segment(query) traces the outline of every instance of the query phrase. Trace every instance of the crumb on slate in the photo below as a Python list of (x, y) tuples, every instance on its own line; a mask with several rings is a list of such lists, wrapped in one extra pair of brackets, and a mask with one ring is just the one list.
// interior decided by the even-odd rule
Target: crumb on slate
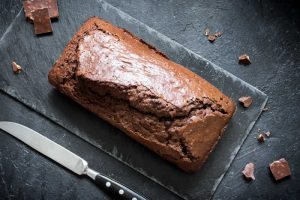
[(214, 35), (210, 35), (209, 34), (208, 39), (212, 44), (216, 39), (216, 36)]
[(222, 33), (223, 32), (216, 32), (215, 35), (217, 37), (221, 37)]
[(244, 96), (239, 98), (239, 102), (243, 105), (243, 107), (247, 108), (251, 105), (253, 101), (251, 97), (249, 96)]
[(264, 133), (263, 133), (266, 137), (270, 137), (271, 133), (272, 132), (268, 131)]
[(243, 171), (242, 172), (244, 176), (247, 180), (255, 180), (254, 171), (254, 167), (255, 167), (254, 163), (251, 163), (251, 162), (247, 164), (246, 165)]
[(22, 71), (22, 67), (15, 62), (13, 60), (12, 65), (13, 72), (16, 74), (18, 74)]
[(247, 65), (251, 64), (250, 57), (246, 54), (242, 54), (244, 55), (239, 56), (239, 63), (242, 64)]

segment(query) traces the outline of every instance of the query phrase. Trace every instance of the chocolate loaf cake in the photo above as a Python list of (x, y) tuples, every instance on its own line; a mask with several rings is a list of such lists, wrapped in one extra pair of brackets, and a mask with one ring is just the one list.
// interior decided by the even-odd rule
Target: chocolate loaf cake
[(156, 49), (127, 31), (95, 17), (93, 17), (84, 23), (68, 44), (48, 75), (49, 82), (61, 92), (98, 116), (125, 132), (128, 136), (141, 143), (162, 157), (188, 172), (195, 171), (201, 167), (214, 148), (221, 136), (226, 125), (235, 111), (235, 104), (226, 96), (205, 80), (182, 66), (170, 60)]

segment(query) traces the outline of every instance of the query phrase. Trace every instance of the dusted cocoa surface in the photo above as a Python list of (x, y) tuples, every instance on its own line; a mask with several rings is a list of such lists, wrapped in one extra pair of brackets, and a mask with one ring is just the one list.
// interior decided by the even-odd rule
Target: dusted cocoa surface
[[(200, 168), (220, 138), (224, 127), (232, 115), (235, 109), (234, 103), (209, 83), (185, 68), (171, 61), (155, 49), (123, 29), (115, 27), (99, 18), (90, 18), (75, 35), (49, 73), (49, 81), (62, 92), (92, 112), (124, 131), (128, 135), (186, 171), (194, 171)], [(165, 125), (166, 120), (169, 124)]]

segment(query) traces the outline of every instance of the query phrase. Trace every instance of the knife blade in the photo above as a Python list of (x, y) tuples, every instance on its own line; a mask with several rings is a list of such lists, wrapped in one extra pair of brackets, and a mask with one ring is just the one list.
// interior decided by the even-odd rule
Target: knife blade
[(68, 169), (79, 175), (86, 175), (93, 179), (100, 186), (110, 192), (119, 199), (142, 200), (146, 199), (132, 190), (112, 179), (103, 175), (96, 171), (88, 167), (88, 163), (82, 158), (58, 144), (44, 136), (33, 130), (27, 127), (17, 123), (13, 122), (4, 121), (0, 121), (0, 129), (1, 129), (20, 140), (26, 144), (39, 152), (55, 161), (63, 166)]

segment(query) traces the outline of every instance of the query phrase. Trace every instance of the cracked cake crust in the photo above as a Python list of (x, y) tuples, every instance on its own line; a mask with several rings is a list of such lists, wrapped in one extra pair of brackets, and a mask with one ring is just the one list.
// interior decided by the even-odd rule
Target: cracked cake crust
[(209, 83), (189, 70), (171, 61), (156, 49), (125, 30), (114, 26), (96, 17), (92, 17), (83, 24), (80, 29), (73, 37), (49, 73), (49, 82), (60, 91), (84, 107), (123, 131), (134, 139), (187, 172), (195, 171), (201, 167), (220, 138), (225, 127), (235, 111), (235, 104), (230, 99)]

